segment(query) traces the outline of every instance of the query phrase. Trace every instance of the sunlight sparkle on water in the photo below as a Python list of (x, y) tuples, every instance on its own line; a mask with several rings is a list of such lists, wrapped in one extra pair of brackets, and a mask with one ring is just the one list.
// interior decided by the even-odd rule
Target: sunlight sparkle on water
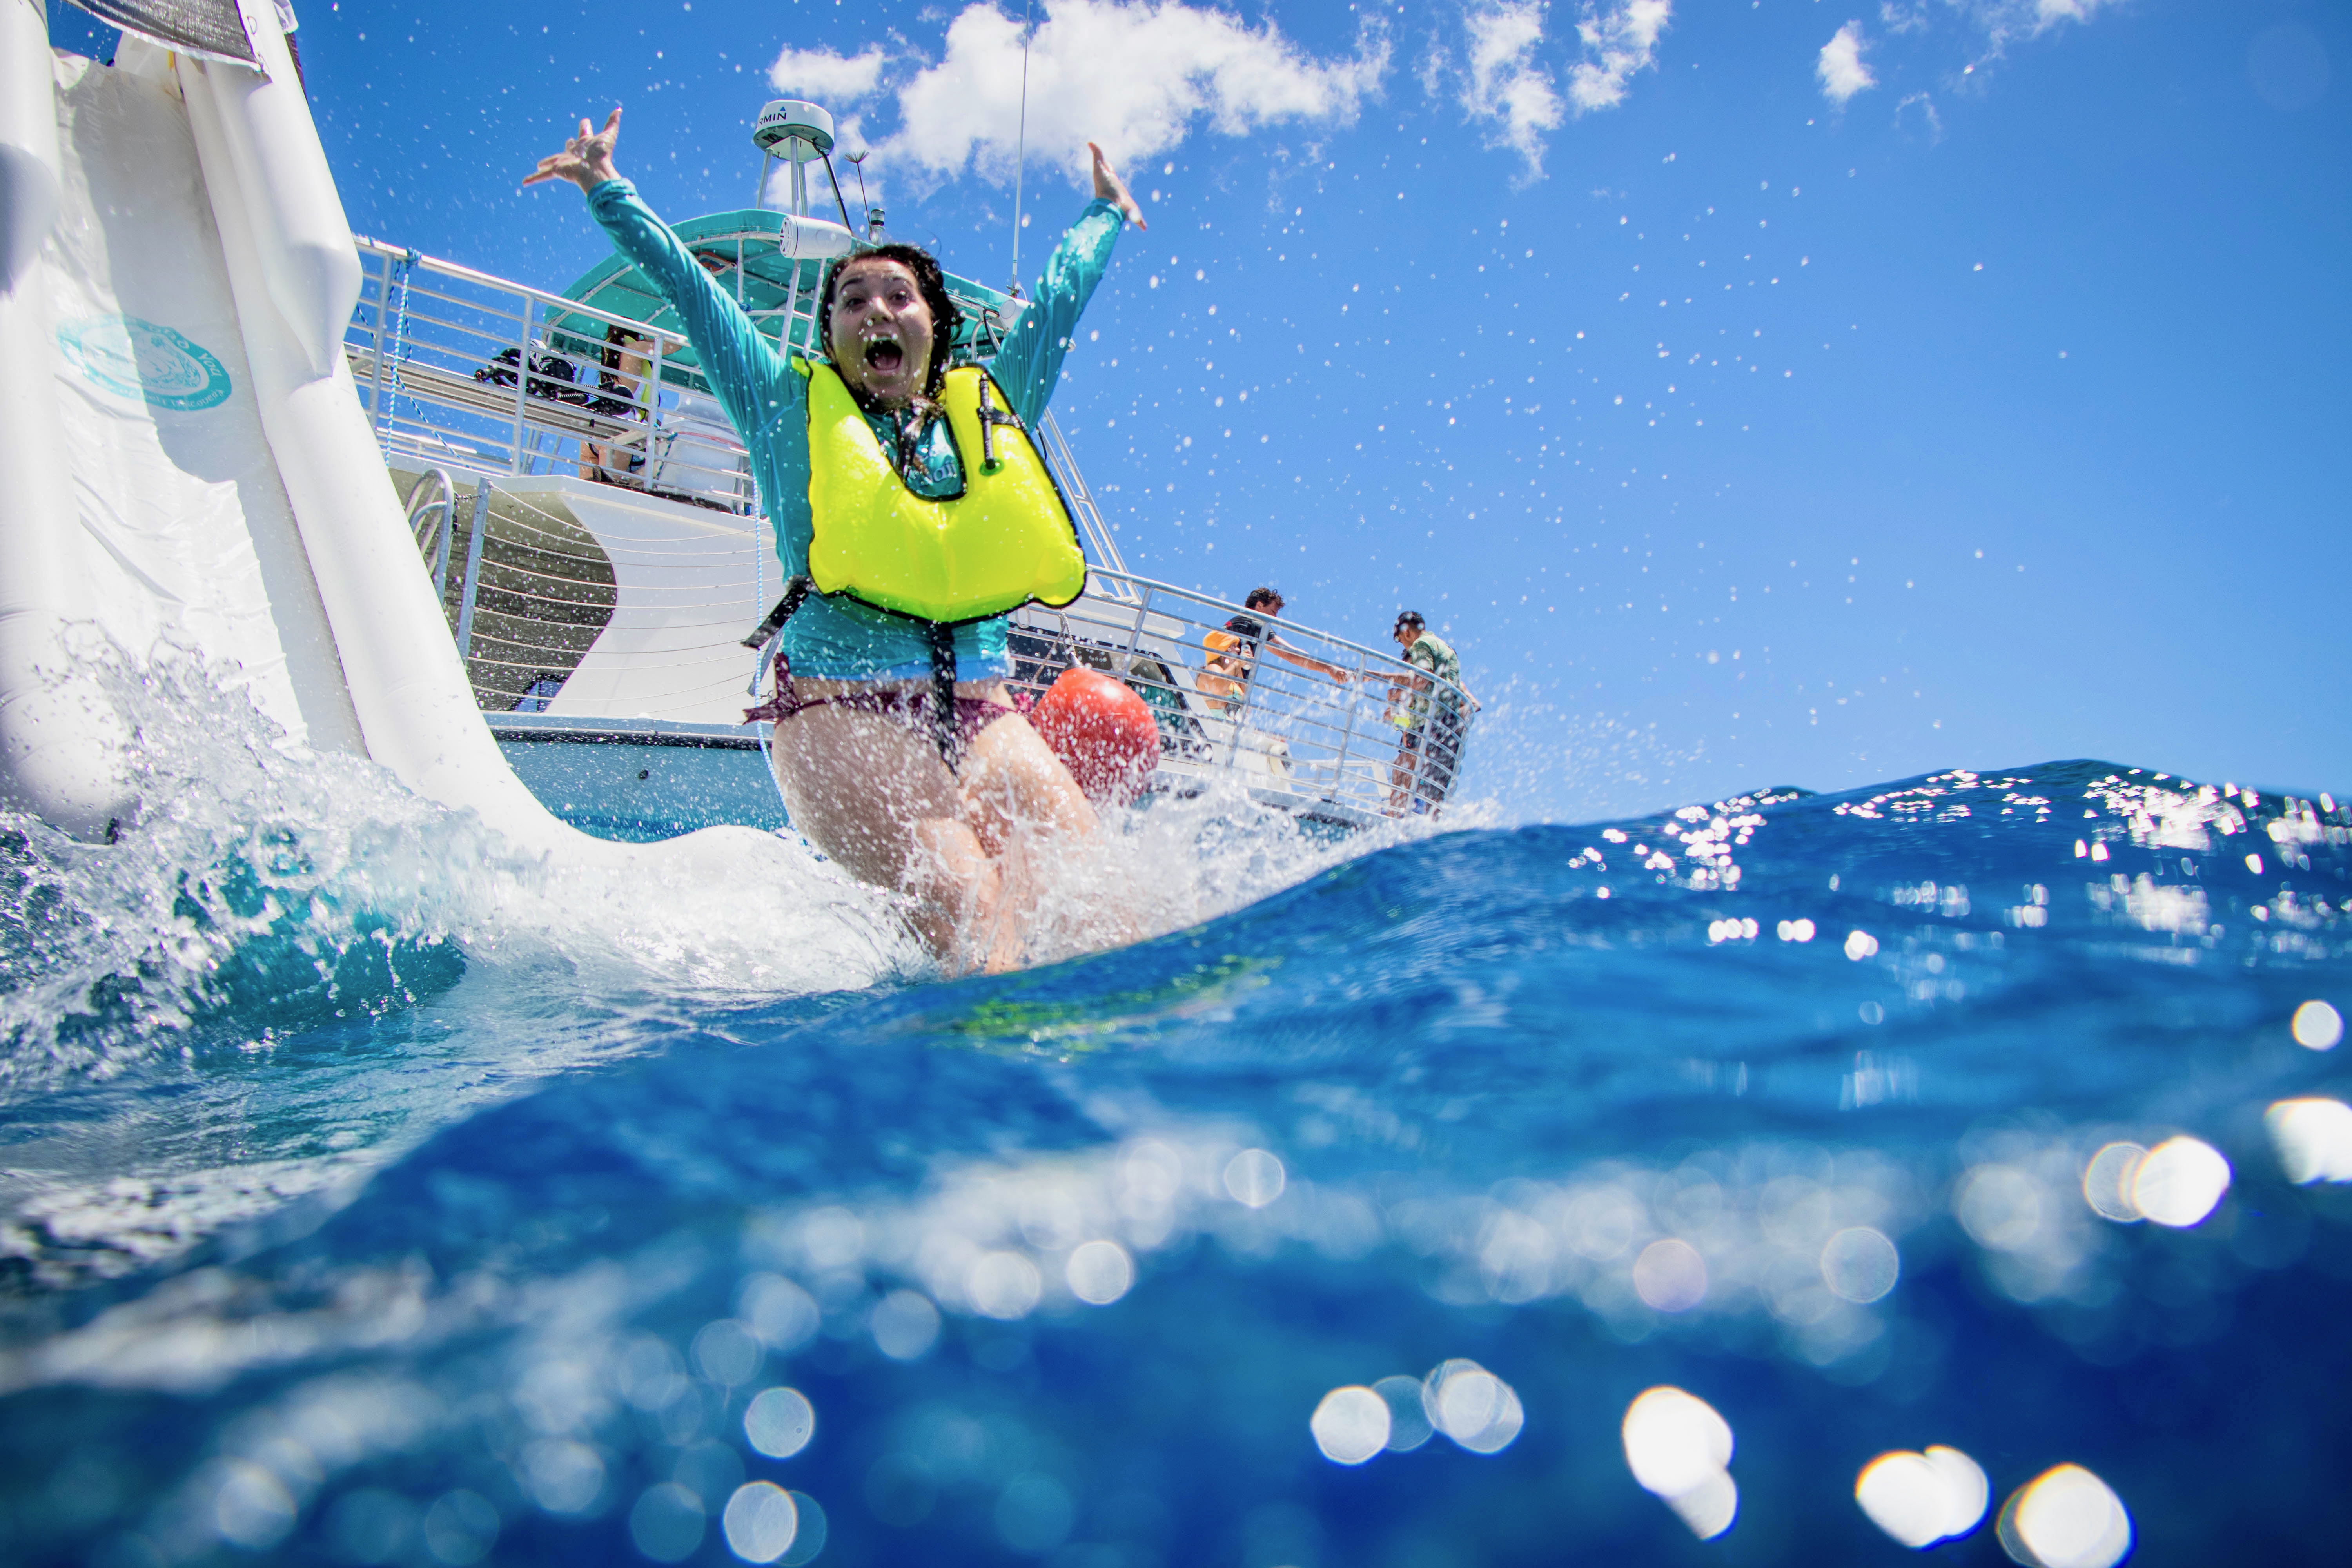
[(1103, 1306), (1118, 1300), (1131, 1289), (1135, 1276), (1133, 1262), (1126, 1249), (1114, 1241), (1095, 1239), (1073, 1249), (1065, 1268), (1066, 1279), (1074, 1297), (1091, 1305)]
[(1895, 1451), (1882, 1455), (1862, 1468), (1855, 1484), (1855, 1500), (1874, 1524), (1901, 1544), (1917, 1551), (1969, 1533), (1984, 1517), (1990, 1496), (1988, 1480), (1981, 1468), (1966, 1454), (1948, 1447), (1931, 1446), (1923, 1452)]
[(750, 1402), (742, 1422), (747, 1438), (756, 1451), (771, 1458), (787, 1458), (800, 1452), (813, 1439), (817, 1417), (812, 1403), (795, 1388), (777, 1387), (763, 1391)]
[(2112, 1568), (2127, 1555), (2134, 1541), (2131, 1516), (2113, 1490), (2096, 1475), (2074, 1464), (2061, 1464), (2027, 1483), (2004, 1503), (1997, 1528), (2000, 1543), (2011, 1559), (2028, 1568)]
[(890, 1291), (875, 1308), (868, 1324), (877, 1349), (893, 1361), (912, 1362), (926, 1353), (938, 1337), (940, 1321), (938, 1310), (927, 1297), (910, 1289)]
[(1820, 1259), (1823, 1279), (1832, 1292), (1847, 1301), (1864, 1305), (1881, 1299), (1893, 1289), (1900, 1272), (1900, 1258), (1895, 1244), (1874, 1227), (1854, 1226), (1835, 1232), (1825, 1245)]
[(1392, 1375), (1381, 1378), (1372, 1385), (1390, 1408), (1390, 1431), (1386, 1445), (1391, 1452), (1406, 1452), (1420, 1447), (1435, 1434), (1425, 1405), (1423, 1380), (1406, 1375)]
[(2105, 1144), (2098, 1150), (2084, 1169), (2082, 1184), (2084, 1198), (2094, 1211), (2105, 1218), (2122, 1224), (2137, 1223), (2147, 1217), (2134, 1194), (2135, 1182), (2149, 1151), (2136, 1142), (2120, 1141)]
[(1662, 1312), (1679, 1313), (1696, 1307), (1705, 1299), (1708, 1286), (1707, 1268), (1702, 1255), (1687, 1242), (1671, 1237), (1653, 1243), (1643, 1251), (1633, 1266), (1633, 1279), (1636, 1292), (1645, 1304)]
[(1507, 1384), (1475, 1363), (1466, 1360), (1450, 1360), (1433, 1371), (1423, 1382), (1423, 1403), (1431, 1425), (1466, 1450), (1484, 1455), (1496, 1454), (1514, 1441), (1524, 1424), (1524, 1411), (1515, 1392)]
[(1280, 1196), (1286, 1184), (1286, 1173), (1280, 1159), (1264, 1149), (1244, 1149), (1228, 1163), (1223, 1173), (1223, 1185), (1234, 1200), (1250, 1208), (1264, 1208)]
[(759, 1564), (773, 1563), (789, 1551), (798, 1531), (798, 1511), (790, 1492), (764, 1479), (745, 1484), (731, 1495), (722, 1513), (722, 1530), (730, 1550), (745, 1562)]
[(1373, 1389), (1352, 1384), (1332, 1390), (1322, 1398), (1310, 1419), (1310, 1429), (1317, 1446), (1326, 1458), (1345, 1467), (1364, 1464), (1388, 1446), (1392, 1430), (1389, 1404)]
[(2315, 1051), (2333, 1049), (2343, 1038), (2344, 1024), (2339, 1011), (2326, 1001), (2315, 999), (2302, 1004), (2294, 1014), (2291, 1026), (2293, 1037), (2298, 1045)]
[(2297, 1184), (2352, 1182), (2352, 1107), (2332, 1098), (2315, 1097), (2276, 1101), (2265, 1111), (2264, 1121), (2288, 1180)]
[(1664, 1500), (1701, 1540), (1713, 1539), (1729, 1529), (1737, 1514), (1738, 1489), (1727, 1471), (1735, 1448), (1731, 1428), (1710, 1405), (1681, 1389), (1664, 1385), (1645, 1391), (1632, 1402), (1622, 1421), (1622, 1436), (1629, 1468), (1641, 1487)]
[(2195, 1226), (2213, 1212), (2231, 1184), (2231, 1173), (2226, 1159), (2210, 1145), (2191, 1137), (2182, 1136), (2165, 1141), (2150, 1150), (2132, 1178), (2131, 1197), (2137, 1207), (2151, 1222), (2172, 1228)]

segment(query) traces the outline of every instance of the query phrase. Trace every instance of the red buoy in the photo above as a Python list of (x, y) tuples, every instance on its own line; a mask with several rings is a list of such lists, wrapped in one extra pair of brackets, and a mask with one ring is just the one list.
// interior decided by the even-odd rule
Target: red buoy
[(1141, 791), (1160, 755), (1159, 731), (1150, 705), (1129, 687), (1102, 672), (1075, 666), (1065, 671), (1028, 715), (1034, 727), (1067, 768), (1083, 791), (1097, 804), (1129, 804)]

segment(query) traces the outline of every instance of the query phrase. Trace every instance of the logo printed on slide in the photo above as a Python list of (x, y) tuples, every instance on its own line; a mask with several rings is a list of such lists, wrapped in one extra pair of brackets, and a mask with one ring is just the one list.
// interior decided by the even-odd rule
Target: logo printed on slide
[(197, 411), (215, 407), (228, 399), (233, 385), (226, 369), (211, 352), (173, 329), (134, 317), (118, 314), (71, 321), (59, 326), (57, 335), (60, 351), (84, 380), (100, 389), (165, 410)]

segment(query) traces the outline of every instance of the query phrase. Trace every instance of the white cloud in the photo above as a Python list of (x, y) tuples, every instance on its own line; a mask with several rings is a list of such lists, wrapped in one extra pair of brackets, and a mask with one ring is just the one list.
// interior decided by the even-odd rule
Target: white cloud
[(1826, 99), (1842, 109), (1854, 95), (1877, 84), (1876, 79), (1861, 58), (1864, 46), (1860, 21), (1848, 20), (1820, 50), (1816, 71)]
[(1990, 39), (1990, 56), (1999, 56), (2011, 39), (2034, 37), (2064, 22), (2087, 23), (2095, 14), (2123, 0), (1948, 0), (1980, 26)]
[(1923, 30), (1930, 24), (1928, 0), (1914, 0), (1908, 5), (1898, 4), (1896, 0), (1883, 0), (1880, 9), (1880, 20), (1886, 30), (1895, 35)]
[(1561, 124), (1565, 110), (1550, 75), (1536, 62), (1536, 50), (1543, 33), (1544, 0), (1506, 0), (1473, 10), (1466, 18), (1468, 74), (1461, 101), (1473, 118), (1498, 125), (1497, 142), (1518, 152), (1527, 161), (1529, 174), (1539, 173), (1544, 134)]
[(1570, 93), (1579, 113), (1618, 106), (1626, 95), (1631, 76), (1653, 65), (1657, 39), (1671, 21), (1672, 0), (1605, 0), (1605, 5), (1587, 5), (1578, 28), (1588, 57), (1571, 71)]
[(782, 51), (768, 70), (769, 81), (778, 91), (818, 101), (827, 107), (865, 99), (876, 90), (887, 58), (879, 46), (845, 57), (827, 49), (797, 50), (788, 47)]
[(1906, 111), (1916, 107), (1925, 123), (1931, 144), (1941, 141), (1943, 131), (1940, 116), (1929, 94), (1923, 91), (1911, 94), (1899, 101), (1896, 108), (1895, 121), (1898, 126), (1903, 124)]
[[(1353, 121), (1363, 100), (1377, 94), (1391, 58), (1385, 33), (1376, 22), (1362, 27), (1354, 54), (1318, 60), (1285, 37), (1271, 23), (1254, 27), (1236, 16), (1173, 0), (1049, 0), (1028, 46), (1026, 142), (1031, 160), (1084, 176), (1087, 140), (1096, 140), (1122, 165), (1175, 148), (1201, 123), (1232, 136), (1278, 124), (1326, 125)], [(991, 177), (1011, 177), (1022, 126), (1023, 32), (1018, 20), (985, 3), (968, 5), (948, 26), (942, 57), (895, 86), (898, 127), (875, 143), (876, 156), (943, 178), (970, 167)]]

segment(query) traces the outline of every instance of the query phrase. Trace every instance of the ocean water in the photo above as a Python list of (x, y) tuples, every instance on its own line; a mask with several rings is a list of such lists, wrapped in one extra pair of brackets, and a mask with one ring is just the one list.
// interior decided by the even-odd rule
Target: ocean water
[(1328, 845), (1232, 801), (1141, 815), (1118, 851), (1157, 878), (1148, 941), (987, 980), (928, 977), (877, 900), (825, 872), (711, 906), (670, 889), (593, 898), (358, 765), (284, 753), (194, 670), (143, 683), (151, 812), (110, 847), (73, 847), (19, 819), (0, 829), (0, 1557), (14, 1564), (1042, 1563), (1059, 1568), (1454, 1568), (1519, 1563), (1894, 1562), (1916, 1543), (1959, 1563), (2340, 1563), (2352, 1535), (2341, 1468), (2352, 1449), (2352, 1133), (2338, 1008), (2352, 1009), (2352, 819), (2340, 805), (2088, 761), (1933, 775), (1834, 795), (1785, 789), (1590, 826), (1443, 825)]

